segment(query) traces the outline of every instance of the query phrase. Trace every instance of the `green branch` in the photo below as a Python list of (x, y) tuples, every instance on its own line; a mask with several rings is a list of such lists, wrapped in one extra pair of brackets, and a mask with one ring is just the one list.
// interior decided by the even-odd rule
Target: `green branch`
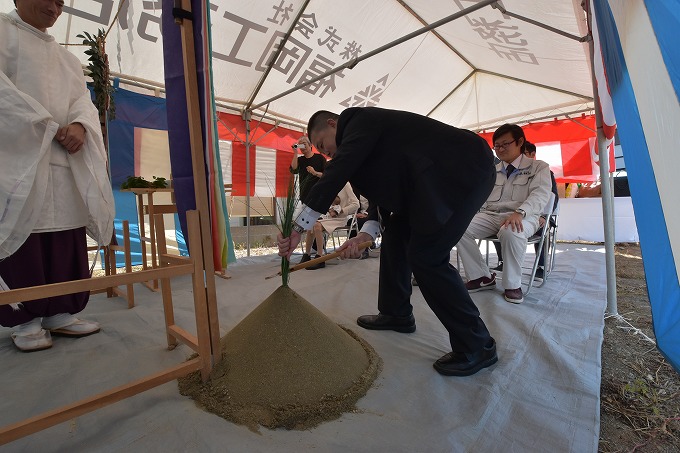
[(105, 51), (105, 33), (103, 29), (100, 29), (95, 37), (86, 32), (77, 35), (77, 37), (83, 39), (83, 45), (90, 47), (85, 52), (88, 57), (89, 64), (87, 68), (93, 81), (93, 87), (95, 95), (94, 102), (98, 110), (100, 117), (105, 117), (108, 112), (108, 119), (115, 119), (115, 106), (113, 96), (114, 89), (109, 80), (109, 69), (108, 58)]

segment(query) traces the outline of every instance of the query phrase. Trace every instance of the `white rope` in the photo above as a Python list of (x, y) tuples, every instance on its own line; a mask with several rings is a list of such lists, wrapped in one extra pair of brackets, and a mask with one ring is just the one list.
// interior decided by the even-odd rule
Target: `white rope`
[(605, 314), (605, 319), (613, 318), (620, 322), (627, 324), (626, 326), (615, 326), (618, 328), (626, 331), (635, 335), (639, 335), (643, 337), (643, 339), (655, 345), (656, 345), (656, 341), (648, 336), (640, 329), (634, 326), (623, 316), (619, 314)]

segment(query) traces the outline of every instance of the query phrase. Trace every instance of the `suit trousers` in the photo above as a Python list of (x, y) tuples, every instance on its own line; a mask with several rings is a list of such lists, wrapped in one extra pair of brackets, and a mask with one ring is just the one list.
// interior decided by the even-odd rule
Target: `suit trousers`
[(461, 237), (475, 211), (454, 215), (440, 230), (432, 234), (422, 234), (411, 228), (408, 216), (393, 214), (383, 221), (385, 227), (382, 239), (380, 262), (378, 307), (381, 314), (396, 316), (408, 316), (413, 312), (410, 297), (412, 292), (411, 273), (415, 276), (425, 300), (449, 333), (452, 350), (458, 352), (474, 352), (483, 348), (490, 340), (490, 335), (456, 268), (450, 264), (450, 251)]
[(479, 249), (476, 239), (480, 239), (495, 235), (499, 238), (503, 255), (503, 277), (502, 284), (504, 289), (516, 289), (521, 287), (521, 267), (526, 253), (527, 239), (532, 236), (538, 228), (538, 216), (529, 216), (522, 221), (524, 232), (514, 231), (510, 228), (500, 226), (511, 213), (501, 213), (482, 211), (475, 216), (460, 241), (456, 246), (468, 279), (473, 280), (483, 277), (490, 277), (491, 273)]

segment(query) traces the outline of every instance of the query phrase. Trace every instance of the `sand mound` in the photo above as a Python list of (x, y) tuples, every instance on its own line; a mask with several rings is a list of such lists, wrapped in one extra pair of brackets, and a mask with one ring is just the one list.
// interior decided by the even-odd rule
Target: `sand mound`
[(222, 360), (214, 369), (208, 382), (203, 385), (197, 372), (179, 380), (180, 392), (195, 399), (200, 406), (228, 420), (257, 429), (257, 425), (273, 428), (304, 429), (315, 426), (324, 421), (338, 418), (342, 413), (354, 410), (356, 401), (364, 395), (380, 371), (381, 361), (371, 346), (351, 332), (336, 325), (317, 309), (288, 287), (280, 287), (222, 339)]

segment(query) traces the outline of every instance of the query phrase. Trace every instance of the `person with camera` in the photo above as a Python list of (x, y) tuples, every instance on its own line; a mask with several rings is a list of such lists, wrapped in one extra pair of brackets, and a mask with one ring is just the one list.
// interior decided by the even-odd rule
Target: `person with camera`
[[(291, 173), (298, 175), (298, 192), (301, 203), (306, 203), (307, 198), (311, 189), (319, 180), (326, 166), (326, 158), (322, 155), (314, 152), (308, 138), (303, 135), (293, 147), (293, 156), (290, 167)], [(315, 240), (312, 230), (307, 232), (306, 242), (311, 244)], [(303, 255), (301, 263), (308, 261), (312, 258), (308, 250)], [(323, 244), (316, 246), (316, 250), (323, 249)]]

